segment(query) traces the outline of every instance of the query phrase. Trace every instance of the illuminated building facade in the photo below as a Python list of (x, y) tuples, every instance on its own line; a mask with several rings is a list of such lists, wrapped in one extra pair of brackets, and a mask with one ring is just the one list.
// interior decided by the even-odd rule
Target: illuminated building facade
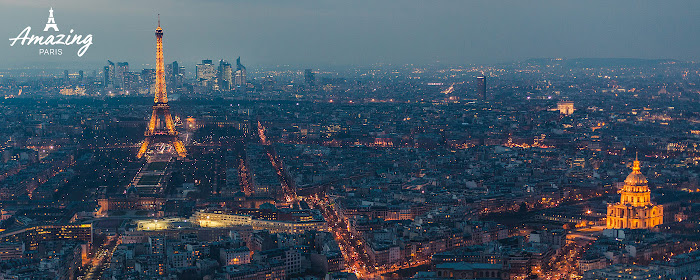
[(157, 211), (161, 209), (165, 203), (165, 198), (162, 198), (150, 196), (146, 196), (130, 195), (132, 196), (103, 198), (98, 199), (99, 210), (97, 214), (100, 215), (106, 215), (109, 211), (128, 210), (140, 210)]
[(557, 103), (557, 109), (560, 113), (560, 114), (568, 116), (569, 115), (573, 114), (575, 109), (574, 108), (574, 102), (572, 101), (561, 101)]
[(18, 242), (2, 242), (0, 245), (0, 260), (18, 259), (24, 257), (25, 248), (24, 243)]
[(267, 230), (273, 233), (283, 232), (296, 234), (297, 233), (303, 233), (310, 230), (319, 231), (328, 231), (325, 221), (319, 220), (270, 220), (254, 218), (250, 215), (244, 215), (225, 213), (222, 211), (197, 211), (192, 218), (193, 222), (203, 227), (220, 227), (243, 226), (251, 226), (255, 230)]
[(219, 65), (218, 73), (219, 77), (218, 79), (219, 85), (219, 89), (223, 91), (226, 91), (231, 90), (232, 86), (233, 74), (233, 72), (231, 64), (230, 64), (224, 60), (220, 60)]
[(212, 60), (202, 60), (202, 63), (196, 65), (196, 78), (200, 85), (207, 87), (211, 86), (211, 82), (215, 79), (216, 75), (215, 67)]
[(3, 232), (0, 236), (0, 243), (9, 242), (23, 242), (27, 250), (36, 250), (40, 242), (62, 240), (78, 240), (90, 243), (92, 242), (92, 224), (71, 224), (69, 225), (47, 225), (30, 227), (19, 230), (8, 232)]
[(622, 228), (641, 229), (652, 228), (663, 223), (663, 206), (653, 204), (650, 199), (650, 191), (646, 177), (640, 171), (640, 162), (635, 160), (633, 166), (633, 171), (627, 177), (624, 182), (624, 187), (620, 190), (621, 198), (620, 202), (608, 205), (607, 216), (607, 228), (616, 229)]
[(220, 249), (219, 254), (219, 261), (227, 265), (234, 265), (247, 264), (251, 262), (251, 258), (252, 252), (246, 247), (241, 247), (237, 248), (224, 248)]
[(156, 72), (155, 95), (152, 115), (146, 132), (145, 133), (146, 138), (142, 144), (138, 152), (137, 157), (142, 157), (147, 151), (149, 147), (157, 143), (166, 143), (172, 145), (179, 157), (186, 157), (186, 152), (183, 142), (178, 138), (178, 134), (175, 130), (168, 103), (165, 79), (162, 38), (163, 34), (163, 30), (160, 26), (160, 19), (155, 33), (157, 40), (157, 53)]

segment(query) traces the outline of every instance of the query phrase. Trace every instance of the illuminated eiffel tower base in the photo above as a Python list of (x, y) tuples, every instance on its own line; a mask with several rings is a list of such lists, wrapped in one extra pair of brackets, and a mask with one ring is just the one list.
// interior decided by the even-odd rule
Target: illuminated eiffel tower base
[(174, 126), (168, 103), (161, 103), (159, 104), (154, 104), (151, 118), (148, 129), (144, 134), (146, 137), (139, 150), (137, 157), (141, 158), (151, 148), (160, 143), (172, 145), (179, 157), (186, 157), (186, 150), (183, 143), (178, 137), (178, 132), (174, 130)]

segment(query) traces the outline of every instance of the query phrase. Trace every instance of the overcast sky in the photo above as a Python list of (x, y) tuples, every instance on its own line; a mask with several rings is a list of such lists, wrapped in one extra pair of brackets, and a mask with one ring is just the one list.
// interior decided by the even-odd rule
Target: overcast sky
[[(25, 63), (55, 62), (64, 63), (105, 63), (107, 59), (114, 61), (128, 61), (137, 68), (141, 63), (154, 63), (156, 16), (160, 13), (164, 35), (166, 63), (175, 60), (189, 63), (208, 58), (216, 60), (222, 58), (234, 61), (238, 55), (247, 66), (287, 65), (316, 68), (331, 65), (366, 65), (374, 63), (419, 64), (438, 62), (453, 64), (477, 64), (515, 61), (535, 57), (606, 57), (671, 58), (696, 61), (700, 56), (700, 1), (585, 0), (573, 1), (554, 0), (480, 1), (456, 0), (452, 1), (380, 0), (332, 0), (318, 1), (296, 0), (255, 0), (245, 1), (223, 0), (0, 0), (0, 32), (7, 40), (0, 52), (0, 67), (5, 68)], [(64, 51), (61, 57), (39, 56), (38, 46), (9, 46), (9, 38), (15, 37), (27, 26), (32, 26), (32, 34), (42, 35), (47, 20), (49, 7), (53, 7), (56, 22), (62, 34), (73, 28), (76, 34), (93, 34), (93, 44), (82, 58), (76, 56), (77, 46), (57, 46)]]

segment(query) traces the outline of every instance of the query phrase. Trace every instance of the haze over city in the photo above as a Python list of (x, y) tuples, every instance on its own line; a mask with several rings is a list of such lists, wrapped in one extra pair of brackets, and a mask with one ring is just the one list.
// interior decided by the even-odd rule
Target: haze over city
[(4, 0), (0, 2), (0, 33), (10, 38), (29, 25), (39, 28), (45, 23), (47, 8), (54, 7), (58, 25), (94, 35), (94, 44), (86, 55), (79, 59), (74, 56), (37, 57), (32, 49), (4, 46), (0, 55), (1, 67), (15, 66), (22, 63), (63, 62), (103, 63), (106, 59), (129, 61), (133, 64), (152, 64), (152, 52), (144, 51), (151, 46), (149, 29), (144, 27), (155, 24), (158, 13), (169, 32), (164, 42), (178, 47), (166, 50), (166, 58), (192, 64), (204, 57), (218, 57), (234, 59), (232, 53), (243, 56), (256, 65), (295, 65), (301, 67), (337, 65), (367, 65), (377, 63), (406, 64), (425, 64), (429, 63), (462, 64), (510, 62), (542, 57), (586, 58), (591, 57), (667, 58), (683, 60), (697, 60), (700, 41), (700, 3), (691, 0), (685, 1), (428, 1), (219, 1), (215, 0), (137, 1), (83, 1), (75, 0), (53, 1), (42, 0), (36, 1)]

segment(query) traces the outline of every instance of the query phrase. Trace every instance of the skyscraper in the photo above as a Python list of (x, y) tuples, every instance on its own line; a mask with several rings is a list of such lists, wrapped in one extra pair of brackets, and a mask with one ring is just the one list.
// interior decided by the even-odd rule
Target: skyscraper
[(106, 88), (108, 88), (111, 83), (109, 74), (110, 68), (110, 66), (104, 66), (103, 73), (103, 86)]
[(178, 72), (178, 73), (180, 77), (180, 84), (181, 84), (185, 81), (186, 77), (186, 70), (185, 66), (180, 66)]
[(124, 78), (127, 72), (129, 72), (129, 66), (128, 62), (118, 62), (116, 66), (115, 71), (114, 86), (118, 88), (125, 88), (124, 83)]
[(211, 81), (216, 77), (216, 73), (215, 68), (211, 60), (202, 60), (202, 63), (196, 65), (196, 78), (198, 83), (203, 86), (211, 86)]
[(174, 61), (171, 65), (171, 84), (175, 87), (179, 87), (179, 66), (177, 61)]
[(107, 88), (112, 88), (114, 87), (115, 79), (115, 65), (112, 61), (108, 60), (108, 65), (104, 67), (104, 87)]
[(481, 76), (477, 77), (477, 92), (479, 99), (483, 100), (487, 99), (486, 92), (486, 83), (485, 78), (484, 76)]
[(115, 63), (109, 60), (108, 61), (108, 65), (104, 67), (104, 86), (107, 88), (124, 88), (124, 79), (125, 75), (129, 72), (129, 66), (128, 62), (119, 62)]
[(123, 83), (122, 88), (123, 89), (127, 91), (130, 89), (135, 88), (138, 84), (140, 78), (139, 75), (141, 74), (129, 71), (128, 72), (124, 72), (122, 75), (122, 79)]
[(220, 60), (219, 64), (218, 75), (219, 89), (225, 91), (231, 90), (232, 89), (232, 85), (233, 73), (231, 64), (227, 62), (224, 60)]
[(245, 88), (247, 83), (246, 75), (247, 75), (246, 67), (242, 65), (240, 61), (240, 57), (238, 57), (236, 61), (236, 66), (237, 66), (235, 74), (235, 78), (234, 84), (236, 87)]
[(149, 88), (154, 85), (155, 78), (156, 74), (156, 70), (154, 69), (143, 69), (140, 76), (141, 84), (142, 87), (147, 87)]

